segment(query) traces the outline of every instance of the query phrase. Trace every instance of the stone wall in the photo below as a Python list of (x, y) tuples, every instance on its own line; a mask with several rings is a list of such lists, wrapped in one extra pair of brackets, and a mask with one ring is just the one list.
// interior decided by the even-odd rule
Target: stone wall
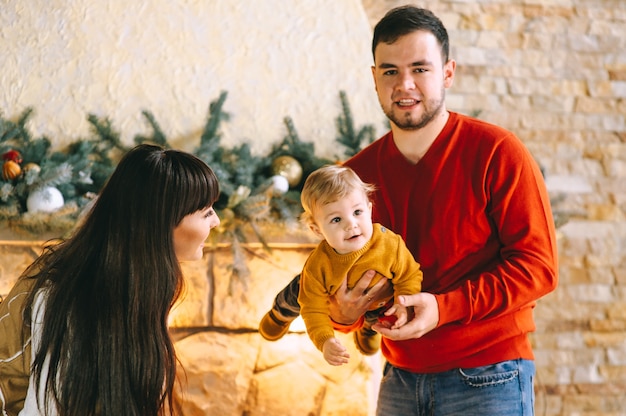
[(510, 128), (523, 140), (544, 169), (559, 223), (568, 222), (559, 229), (560, 282), (556, 291), (540, 301), (536, 309), (537, 332), (532, 336), (537, 360), (537, 415), (626, 415), (626, 6), (623, 0), (446, 0), (432, 1), (362, 0), (372, 25), (390, 8), (406, 3), (428, 7), (441, 17), (449, 30), (453, 58), (457, 60), (457, 73), (454, 85), (448, 92), (448, 108), (468, 114), (479, 112), (479, 118)]
[(257, 332), (259, 320), (271, 306), (275, 294), (297, 274), (311, 249), (311, 244), (284, 244), (273, 246), (270, 253), (258, 245), (245, 246), (245, 256), (250, 275), (236, 276), (232, 274), (233, 257), (229, 246), (207, 250), (202, 261), (184, 265), (189, 288), (180, 305), (174, 309), (171, 324), (177, 341), (176, 348), (188, 379), (186, 394), (183, 399), (184, 415), (337, 415), (369, 415), (374, 408), (372, 392), (376, 389), (381, 365), (380, 356), (367, 358), (360, 355), (349, 337), (342, 336), (342, 342), (350, 349), (351, 359), (349, 365), (338, 367), (328, 365), (297, 322), (292, 325), (292, 332), (277, 342), (266, 342)]

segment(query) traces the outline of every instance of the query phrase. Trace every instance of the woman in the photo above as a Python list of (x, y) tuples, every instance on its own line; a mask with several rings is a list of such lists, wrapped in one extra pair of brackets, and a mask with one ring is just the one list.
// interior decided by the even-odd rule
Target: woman
[(141, 416), (174, 414), (173, 397), (176, 378), (176, 356), (167, 325), (169, 311), (181, 292), (184, 279), (178, 262), (201, 259), (204, 243), (210, 231), (221, 222), (212, 207), (219, 194), (218, 178), (206, 164), (191, 154), (150, 145), (139, 145), (124, 156), (80, 226), (70, 238), (56, 245), (48, 245), (41, 256), (27, 269), (0, 307), (0, 393), (1, 415), (24, 415), (136, 415)]

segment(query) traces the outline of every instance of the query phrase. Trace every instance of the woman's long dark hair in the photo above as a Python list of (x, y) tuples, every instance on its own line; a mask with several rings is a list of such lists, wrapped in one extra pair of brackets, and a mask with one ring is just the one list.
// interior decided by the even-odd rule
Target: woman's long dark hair
[(176, 356), (167, 325), (169, 311), (183, 289), (182, 273), (173, 248), (173, 230), (185, 216), (213, 205), (220, 193), (216, 176), (206, 164), (191, 154), (144, 144), (129, 151), (122, 159), (79, 228), (69, 239), (57, 245), (49, 246), (24, 275), (37, 279), (25, 312), (25, 319), (30, 317), (35, 297), (39, 289), (47, 289), (41, 346), (35, 356), (33, 367), (36, 382), (39, 387), (45, 358), (50, 359), (45, 391), (58, 407), (59, 414), (72, 416), (121, 415), (147, 416), (173, 414), (173, 394), (176, 381)]

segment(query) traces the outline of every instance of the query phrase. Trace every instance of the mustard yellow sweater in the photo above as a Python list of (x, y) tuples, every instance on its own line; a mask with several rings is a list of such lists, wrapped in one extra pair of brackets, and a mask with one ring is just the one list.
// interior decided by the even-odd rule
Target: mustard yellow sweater
[(23, 408), (29, 384), (31, 357), (31, 328), (25, 325), (23, 319), (23, 306), (35, 281), (34, 279), (21, 279), (16, 284), (0, 305), (0, 415), (17, 415)]
[(326, 241), (322, 241), (309, 256), (302, 271), (298, 301), (301, 307), (301, 313), (309, 336), (318, 349), (322, 350), (323, 343), (334, 336), (334, 330), (329, 316), (328, 297), (338, 290), (346, 276), (348, 276), (348, 288), (352, 288), (367, 270), (375, 270), (380, 276), (372, 280), (372, 286), (381, 278), (390, 279), (394, 287), (394, 296), (418, 293), (421, 289), (422, 271), (400, 236), (379, 224), (374, 224), (372, 239), (361, 249), (347, 254), (338, 254)]

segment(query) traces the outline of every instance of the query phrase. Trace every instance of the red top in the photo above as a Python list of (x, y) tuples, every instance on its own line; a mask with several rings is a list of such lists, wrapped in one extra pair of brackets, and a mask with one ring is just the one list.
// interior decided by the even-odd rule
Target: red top
[(372, 198), (374, 206), (373, 219), (401, 235), (423, 270), (422, 290), (436, 295), (440, 316), (438, 327), (419, 339), (396, 341), (383, 338), (381, 350), (392, 365), (415, 372), (437, 372), (459, 367), (474, 367), (517, 358), (534, 359), (527, 333), (535, 329), (532, 312), (536, 300), (554, 289), (557, 283), (557, 259), (555, 229), (543, 176), (531, 154), (514, 134), (499, 127), (455, 113), (450, 113), (449, 120), (428, 151), (416, 165), (411, 163), (398, 151), (390, 131), (345, 163), (357, 172), (364, 181), (378, 186)]

